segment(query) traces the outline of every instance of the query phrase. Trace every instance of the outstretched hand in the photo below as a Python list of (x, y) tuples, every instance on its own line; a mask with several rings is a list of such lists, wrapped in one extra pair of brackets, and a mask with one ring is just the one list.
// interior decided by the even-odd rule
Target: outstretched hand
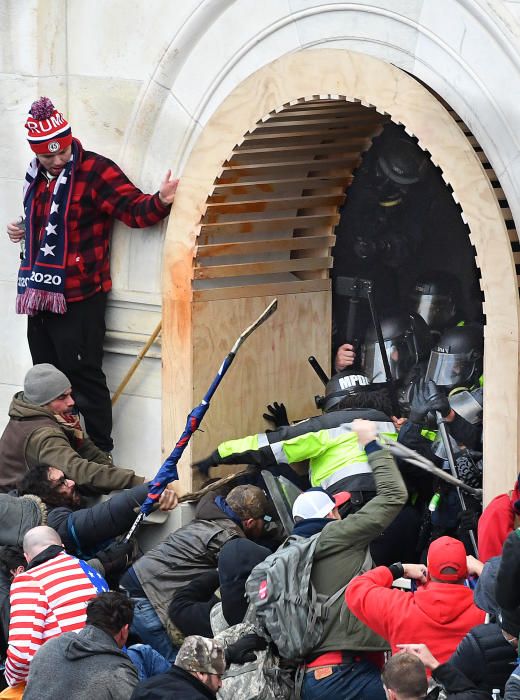
[(163, 205), (169, 205), (173, 203), (174, 197), (178, 186), (179, 180), (178, 178), (173, 178), (171, 169), (169, 169), (161, 183), (159, 190), (159, 199)]
[(276, 428), (289, 425), (289, 421), (285, 405), (282, 403), (278, 404), (276, 401), (266, 407), (268, 412), (263, 414), (263, 418), (267, 421), (273, 423)]
[(208, 477), (210, 468), (216, 466), (220, 463), (216, 458), (215, 453), (213, 453), (207, 457), (203, 459), (193, 463), (192, 468), (197, 470), (203, 477)]
[(418, 657), (427, 668), (434, 670), (440, 665), (438, 660), (433, 655), (425, 644), (398, 644), (395, 646), (399, 647), (400, 652), (404, 652), (412, 654)]

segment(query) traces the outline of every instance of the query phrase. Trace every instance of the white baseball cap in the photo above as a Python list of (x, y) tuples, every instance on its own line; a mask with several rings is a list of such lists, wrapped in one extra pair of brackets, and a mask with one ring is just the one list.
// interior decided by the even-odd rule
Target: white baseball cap
[(315, 518), (324, 518), (336, 507), (336, 503), (324, 491), (318, 490), (310, 490), (299, 495), (296, 499), (293, 505), (292, 512), (293, 518), (300, 518), (304, 519)]

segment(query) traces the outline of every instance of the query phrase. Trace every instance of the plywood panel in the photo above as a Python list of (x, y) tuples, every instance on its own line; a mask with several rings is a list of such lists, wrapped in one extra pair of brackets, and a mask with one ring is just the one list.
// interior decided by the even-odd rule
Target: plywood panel
[[(192, 457), (197, 460), (208, 454), (223, 440), (264, 431), (269, 427), (262, 417), (263, 407), (275, 400), (286, 403), (289, 416), (292, 420), (317, 414), (313, 396), (322, 392), (323, 387), (307, 361), (308, 356), (314, 354), (324, 366), (328, 366), (330, 354), (330, 335), (327, 328), (331, 313), (329, 292), (315, 292), (302, 294), (288, 294), (278, 297), (278, 311), (247, 340), (241, 349), (216, 394), (204, 422), (204, 432), (197, 432), (193, 439)], [(240, 332), (252, 322), (273, 299), (269, 296), (264, 297), (193, 303), (193, 361), (196, 368), (193, 379), (194, 397), (202, 397), (226, 354)]]

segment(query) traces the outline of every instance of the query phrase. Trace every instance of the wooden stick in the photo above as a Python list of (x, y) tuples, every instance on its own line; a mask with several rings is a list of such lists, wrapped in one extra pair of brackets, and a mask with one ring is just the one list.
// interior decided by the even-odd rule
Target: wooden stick
[(139, 353), (117, 388), (111, 399), (112, 406), (114, 406), (138, 367), (142, 360), (161, 331), (162, 327), (162, 319), (157, 325), (153, 332), (148, 339), (146, 343)]

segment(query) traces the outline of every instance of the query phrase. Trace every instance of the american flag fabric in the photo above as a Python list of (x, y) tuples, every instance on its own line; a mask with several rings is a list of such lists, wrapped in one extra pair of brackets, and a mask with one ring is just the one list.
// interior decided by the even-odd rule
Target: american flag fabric
[(5, 678), (10, 686), (17, 685), (25, 681), (28, 675), (30, 661), (44, 642), (65, 632), (78, 631), (85, 626), (87, 602), (99, 593), (110, 589), (102, 576), (85, 562), (67, 554), (63, 553), (15, 577), (10, 590), (10, 604), (11, 608), (7, 657), (5, 665)]

